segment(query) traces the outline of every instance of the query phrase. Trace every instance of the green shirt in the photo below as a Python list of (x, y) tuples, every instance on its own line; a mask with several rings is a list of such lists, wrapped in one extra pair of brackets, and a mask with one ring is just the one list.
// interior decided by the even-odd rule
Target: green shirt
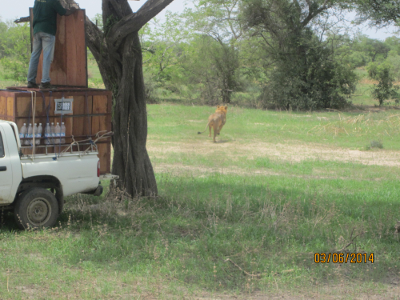
[(60, 0), (35, 0), (33, 11), (33, 34), (40, 32), (49, 33), (47, 34), (56, 35), (57, 25), (57, 13), (61, 15), (65, 15), (67, 11), (63, 8), (59, 1)]

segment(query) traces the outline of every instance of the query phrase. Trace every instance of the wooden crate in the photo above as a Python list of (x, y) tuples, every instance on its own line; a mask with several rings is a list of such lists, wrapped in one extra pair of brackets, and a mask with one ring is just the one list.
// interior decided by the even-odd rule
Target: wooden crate
[[(69, 16), (63, 16), (57, 15), (57, 29), (54, 56), (51, 66), (50, 75), (52, 85), (58, 85), (80, 87), (88, 87), (87, 58), (85, 31), (85, 10), (78, 10)], [(40, 84), (42, 77), (42, 63), (43, 55), (41, 54), (38, 67), (36, 82)], [(31, 35), (31, 39), (33, 42), (33, 8), (30, 8)]]
[[(65, 149), (72, 141), (72, 135), (77, 142), (91, 138), (96, 140), (96, 134), (100, 131), (111, 131), (111, 120), (112, 96), (110, 91), (84, 88), (59, 88), (53, 91), (48, 90), (44, 91), (22, 88), (16, 88), (12, 90), (0, 90), (0, 119), (11, 121), (15, 122), (20, 130), (24, 123), (33, 123), (32, 94), (30, 91), (33, 91), (33, 98), (36, 94), (35, 123), (42, 123), (43, 129), (42, 135), (44, 135), (45, 123), (50, 122), (58, 123), (64, 122), (66, 127), (66, 143), (59, 148), (54, 146), (47, 148), (47, 153), (57, 153), (61, 150)], [(101, 167), (101, 174), (110, 173), (111, 169), (110, 158), (111, 160), (111, 138), (97, 142)], [(55, 105), (54, 99), (61, 99), (62, 97), (67, 98), (73, 98), (73, 114), (65, 115), (54, 115)], [(46, 153), (46, 148), (39, 148), (35, 149), (35, 153)], [(32, 154), (32, 148), (22, 150), (24, 154)], [(44, 145), (44, 138), (42, 138), (41, 145)], [(81, 151), (88, 147), (80, 147)], [(77, 151), (76, 146), (72, 150)]]

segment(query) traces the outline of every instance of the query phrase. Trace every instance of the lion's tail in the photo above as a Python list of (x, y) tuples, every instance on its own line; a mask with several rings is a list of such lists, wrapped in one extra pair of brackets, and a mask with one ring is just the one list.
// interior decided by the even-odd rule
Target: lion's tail
[(200, 134), (204, 133), (207, 129), (208, 125), (209, 127), (210, 122), (208, 122), (204, 130), (205, 131), (199, 132), (197, 133)]

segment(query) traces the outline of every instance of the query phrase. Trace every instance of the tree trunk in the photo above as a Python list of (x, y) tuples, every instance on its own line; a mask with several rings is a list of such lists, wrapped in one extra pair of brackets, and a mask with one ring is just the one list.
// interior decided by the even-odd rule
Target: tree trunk
[(117, 187), (125, 191), (132, 196), (152, 196), (157, 195), (157, 186), (152, 166), (146, 149), (147, 131), (147, 119), (144, 82), (142, 67), (142, 53), (138, 33), (139, 29), (169, 4), (173, 0), (148, 0), (136, 14), (132, 12), (127, 0), (103, 0), (103, 10), (104, 34), (88, 18), (86, 34), (88, 45), (98, 64), (106, 88), (113, 92), (113, 115), (112, 120), (114, 135), (112, 141), (114, 152), (112, 168), (113, 174), (119, 175)]

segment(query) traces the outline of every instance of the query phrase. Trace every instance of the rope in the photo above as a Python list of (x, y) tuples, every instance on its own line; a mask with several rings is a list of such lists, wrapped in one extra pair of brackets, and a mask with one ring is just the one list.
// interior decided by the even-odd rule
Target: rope
[(33, 117), (32, 124), (32, 142), (31, 146), (33, 147), (32, 155), (34, 156), (35, 152), (35, 141), (36, 137), (35, 126), (34, 127), (35, 121), (36, 103), (36, 92), (33, 92), (35, 96), (33, 101), (32, 102), (32, 113)]
[(50, 126), (49, 115), (49, 111), (51, 103), (52, 97), (52, 91), (50, 91), (49, 94), (49, 104), (46, 109), (47, 121), (46, 123), (49, 123)]
[[(32, 109), (32, 105), (30, 105), (29, 108), (28, 120), (27, 127), (28, 125), (27, 130), (27, 134), (28, 132), (29, 123), (31, 122)], [(33, 93), (35, 92), (31, 91), (30, 90), (31, 96), (31, 103), (33, 103)]]
[[(44, 93), (42, 91), (38, 91), (41, 93), (42, 97), (42, 110), (43, 114), (42, 112), (42, 117), (45, 117), (46, 111), (46, 101)], [(45, 129), (46, 124), (44, 123), (42, 127), (42, 132), (40, 132), (42, 139), (43, 137), (43, 129)], [(41, 140), (45, 141), (44, 139)], [(40, 142), (39, 143), (40, 145)]]
[(85, 93), (85, 114), (88, 115), (88, 126), (86, 126), (86, 118), (84, 118), (84, 128), (86, 129), (84, 129), (86, 133), (86, 136), (89, 137), (88, 132), (89, 132), (88, 127), (89, 125), (90, 127), (90, 137), (91, 135), (90, 117), (88, 111), (89, 107), (88, 109), (88, 96), (86, 91)]
[[(58, 152), (58, 157), (60, 157), (61, 145), (61, 130), (63, 117), (63, 113), (61, 113), (60, 120), (60, 132), (57, 134), (59, 134), (58, 139), (59, 143)], [(63, 110), (64, 96), (64, 91), (62, 94), (62, 97), (61, 106)]]
[[(46, 129), (48, 123), (49, 125), (49, 131), (51, 127), (50, 126), (49, 113), (52, 97), (52, 91), (50, 91), (49, 94), (49, 103), (45, 110), (46, 112), (46, 123), (44, 124), (45, 132), (46, 134)], [(48, 146), (49, 145), (51, 144), (51, 140), (50, 138), (45, 136), (44, 144)]]
[[(32, 150), (32, 154), (34, 157), (35, 151), (35, 129), (34, 124), (35, 120), (36, 96), (36, 91), (30, 91), (31, 95), (31, 103), (29, 116), (28, 121), (28, 123), (30, 123), (30, 119), (31, 113), (33, 118), (32, 123), (33, 123), (32, 128), (32, 133), (33, 137), (32, 141), (31, 139), (28, 140), (31, 145)], [(28, 128), (29, 130), (29, 126), (28, 124)], [(29, 135), (29, 131), (28, 129), (28, 133)]]
[[(78, 150), (79, 152), (79, 143), (88, 142), (92, 145), (87, 148), (87, 149), (83, 151), (83, 154), (85, 154), (90, 150), (92, 146), (95, 146), (97, 151), (97, 147), (96, 143), (100, 140), (105, 139), (113, 135), (113, 132), (104, 130), (105, 131), (100, 131), (94, 136), (98, 137), (94, 140), (91, 139), (91, 138), (84, 140), (79, 141), (79, 142), (74, 139), (74, 136), (72, 136), (72, 142), (67, 148), (62, 151), (61, 150), (61, 154), (65, 153), (75, 145), (77, 145), (78, 146)], [(104, 134), (100, 135), (101, 132), (105, 132)]]

